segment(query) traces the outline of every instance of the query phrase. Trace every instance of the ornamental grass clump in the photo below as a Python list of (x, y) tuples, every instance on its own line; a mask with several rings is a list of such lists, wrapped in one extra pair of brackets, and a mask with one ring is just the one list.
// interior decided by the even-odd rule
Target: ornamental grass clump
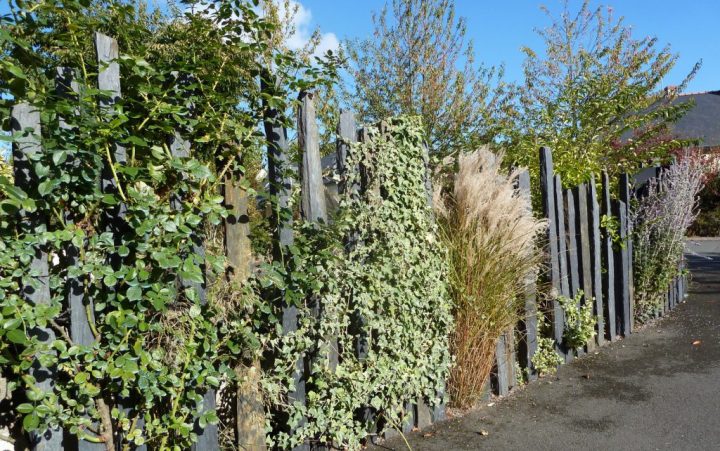
[(459, 157), (458, 172), (449, 183), (436, 183), (434, 204), (440, 225), (442, 238), (449, 252), (451, 294), (455, 302), (456, 329), (451, 338), (451, 350), (456, 360), (450, 375), (448, 388), (453, 406), (464, 408), (472, 406), (482, 393), (493, 366), (495, 345), (499, 336), (514, 327), (521, 318), (522, 293), (528, 278), (534, 277), (539, 260), (536, 237), (545, 227), (545, 222), (537, 220), (532, 213), (529, 196), (522, 196), (515, 187), (516, 171), (506, 175), (501, 169), (501, 157), (484, 148)]
[(647, 196), (635, 201), (631, 210), (631, 220), (634, 225), (633, 260), (633, 273), (635, 292), (635, 320), (641, 323), (651, 318), (662, 303), (671, 280), (679, 273), (679, 267), (685, 247), (685, 233), (696, 217), (697, 196), (703, 185), (703, 169), (697, 162), (686, 156), (667, 169), (662, 171), (659, 177), (650, 181)]

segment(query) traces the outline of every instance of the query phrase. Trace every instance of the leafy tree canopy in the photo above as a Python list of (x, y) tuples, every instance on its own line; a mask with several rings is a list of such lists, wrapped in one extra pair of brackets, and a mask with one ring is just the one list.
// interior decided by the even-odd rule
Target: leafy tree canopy
[(510, 122), (514, 125), (504, 132), (509, 155), (517, 164), (529, 166), (537, 172), (539, 146), (551, 146), (555, 165), (567, 186), (574, 185), (605, 169), (612, 173), (632, 170), (642, 164), (666, 158), (671, 150), (686, 144), (671, 138), (667, 127), (681, 117), (691, 105), (673, 102), (698, 69), (698, 64), (677, 87), (663, 89), (662, 83), (677, 61), (677, 55), (672, 53), (669, 46), (659, 47), (657, 39), (652, 37), (635, 38), (622, 18), (616, 19), (611, 8), (591, 8), (586, 0), (575, 13), (567, 1), (561, 16), (554, 18), (545, 10), (552, 21), (551, 27), (538, 31), (544, 46), (541, 52), (525, 47), (524, 81), (517, 89), (517, 108)]

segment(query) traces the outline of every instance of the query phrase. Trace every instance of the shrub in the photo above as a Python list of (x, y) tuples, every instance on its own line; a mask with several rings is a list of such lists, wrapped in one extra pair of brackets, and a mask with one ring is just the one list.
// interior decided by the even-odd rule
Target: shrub
[(581, 303), (584, 297), (584, 292), (580, 289), (574, 298), (569, 298), (561, 296), (558, 300), (564, 312), (565, 318), (565, 327), (563, 335), (564, 342), (569, 346), (576, 349), (584, 347), (596, 335), (595, 328), (597, 320), (593, 315), (593, 299), (586, 300), (582, 306)]
[(555, 350), (555, 341), (551, 338), (539, 336), (537, 343), (537, 348), (531, 359), (531, 362), (534, 368), (540, 376), (553, 374), (557, 371), (557, 367), (563, 363), (563, 359)]
[(513, 185), (518, 173), (504, 174), (500, 169), (502, 156), (493, 154), (486, 148), (459, 157), (459, 170), (445, 190), (440, 182), (435, 190), (434, 204), (440, 223), (442, 238), (449, 251), (451, 293), (455, 303), (456, 330), (452, 337), (451, 348), (457, 362), (450, 374), (449, 387), (452, 403), (459, 407), (470, 407), (481, 394), (493, 365), (496, 341), (501, 334), (515, 326), (520, 318), (521, 295), (529, 275), (534, 274), (539, 260), (538, 250), (535, 245), (535, 238), (545, 227), (545, 223), (534, 218), (528, 198), (521, 195)]
[(703, 174), (701, 166), (689, 158), (682, 158), (668, 169), (662, 171), (659, 177), (650, 181), (647, 196), (634, 201), (631, 210), (631, 220), (634, 225), (633, 264), (633, 272), (635, 292), (635, 320), (641, 322), (650, 318), (663, 302), (665, 293), (673, 278), (678, 274), (679, 266), (684, 250), (685, 233), (696, 216), (697, 195), (702, 187)]

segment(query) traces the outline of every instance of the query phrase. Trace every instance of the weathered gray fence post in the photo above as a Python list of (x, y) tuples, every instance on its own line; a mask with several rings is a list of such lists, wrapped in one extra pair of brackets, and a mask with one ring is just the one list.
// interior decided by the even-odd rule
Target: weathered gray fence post
[[(92, 331), (90, 322), (94, 322), (94, 308), (92, 299), (85, 297), (84, 288), (84, 281), (80, 278), (68, 276), (66, 282), (66, 297), (70, 319), (70, 336), (74, 345), (85, 346), (91, 346), (95, 341), (95, 337)], [(65, 67), (58, 67), (55, 80), (56, 92), (58, 97), (76, 101), (79, 90), (74, 69)], [(68, 268), (76, 267), (79, 263), (80, 249), (69, 243), (65, 248), (65, 254), (62, 264)], [(105, 449), (103, 444), (77, 439), (77, 451), (92, 451)], [(65, 117), (59, 117), (59, 128), (68, 134), (72, 134), (72, 127), (67, 121)], [(64, 215), (66, 225), (73, 225), (76, 218), (67, 210)], [(67, 162), (76, 166), (82, 163), (76, 160)]]
[(625, 251), (627, 262), (627, 293), (629, 309), (629, 322), (626, 324), (628, 328), (625, 333), (628, 334), (634, 332), (634, 311), (635, 313), (634, 298), (633, 265), (633, 241), (632, 230), (633, 226), (631, 222), (630, 212), (631, 204), (631, 193), (630, 178), (627, 173), (619, 175), (619, 185), (618, 189), (619, 195), (619, 200), (624, 203), (626, 221), (625, 226)]
[[(605, 317), (607, 321), (608, 337), (609, 341), (614, 341), (617, 336), (616, 314), (615, 309), (616, 304), (615, 291), (615, 253), (613, 247), (613, 241), (610, 228), (607, 224), (603, 229), (602, 259), (604, 271), (602, 279), (603, 289), (603, 296), (605, 300)], [(607, 172), (602, 172), (602, 213), (609, 221), (613, 216), (611, 195), (610, 192), (610, 180)]]
[[(85, 299), (82, 279), (73, 277), (68, 277), (66, 285), (67, 289), (66, 295), (70, 317), (70, 336), (75, 344), (83, 346), (89, 346), (93, 344), (95, 339), (90, 326), (90, 322), (93, 317), (93, 306), (92, 299)], [(73, 68), (59, 67), (57, 71), (55, 83), (57, 96), (71, 100), (76, 100), (79, 89)], [(79, 261), (79, 249), (70, 243), (65, 250), (66, 254), (64, 264), (68, 267), (75, 267)], [(59, 117), (59, 127), (67, 133), (72, 133), (72, 128), (64, 117)], [(80, 449), (102, 449), (102, 444), (94, 444), (87, 442), (88, 447), (80, 443)], [(75, 222), (75, 218), (66, 211), (64, 217), (66, 224), (71, 225)], [(67, 163), (74, 164), (80, 164), (79, 160)]]
[(497, 394), (501, 396), (506, 396), (509, 392), (510, 386), (508, 382), (509, 380), (509, 367), (510, 365), (507, 358), (507, 334), (503, 333), (498, 338), (496, 343), (495, 356), (497, 372), (496, 376), (497, 378)]
[[(95, 32), (95, 45), (99, 67), (98, 72), (98, 89), (106, 93), (100, 100), (100, 105), (109, 116), (114, 114), (113, 107), (121, 97), (120, 70), (117, 60), (119, 56), (118, 42), (115, 39), (98, 32)], [(109, 167), (105, 169), (107, 173), (103, 178), (102, 187), (104, 192), (112, 192), (117, 190), (117, 185)], [(114, 144), (112, 155), (116, 163), (121, 164), (127, 163), (126, 150), (122, 145)]]
[[(192, 451), (219, 450), (219, 438), (217, 425), (213, 424), (209, 424), (203, 429), (196, 423), (195, 430), (198, 436), (197, 442), (192, 445)], [(185, 140), (180, 133), (176, 131), (170, 142), (170, 150), (173, 157), (181, 159), (190, 157), (191, 146), (189, 141)], [(201, 304), (207, 303), (207, 293), (205, 283), (191, 282), (186, 281), (180, 278), (180, 285), (184, 288), (191, 288), (196, 292)], [(191, 258), (203, 261), (205, 256), (204, 244), (199, 236), (193, 235), (192, 255), (183, 255), (182, 258)], [(214, 410), (216, 407), (216, 393), (215, 389), (207, 389), (203, 395), (203, 407), (207, 410)], [(171, 197), (171, 203), (174, 209), (178, 211), (182, 211), (183, 206), (181, 198), (176, 194)], [(204, 264), (200, 263), (203, 273), (204, 279)]]
[(578, 224), (578, 217), (575, 200), (575, 194), (572, 189), (567, 189), (565, 193), (566, 201), (566, 229), (567, 257), (569, 278), (570, 284), (569, 283), (570, 291), (568, 297), (574, 298), (581, 289), (580, 276), (579, 251), (579, 243), (577, 226)]
[[(566, 229), (566, 222), (568, 219), (565, 214), (565, 209), (566, 203), (563, 192), (561, 176), (557, 173), (554, 177), (555, 194), (556, 196), (555, 202), (557, 219), (559, 260), (560, 272), (561, 295), (567, 297), (571, 296), (570, 285), (570, 272), (569, 268)], [(564, 312), (562, 315), (564, 324)], [(559, 312), (563, 313), (561, 307)]]
[[(578, 215), (576, 210), (575, 195), (572, 189), (565, 190), (565, 200), (566, 204), (565, 215), (565, 232), (562, 237), (565, 239), (566, 247), (566, 265), (569, 282), (569, 292), (563, 295), (569, 298), (575, 298), (581, 288), (580, 278), (579, 243), (577, 225), (577, 219)], [(573, 349), (566, 345), (565, 361), (570, 362), (576, 353), (581, 356), (584, 349)], [(580, 299), (579, 303), (583, 302)]]
[(615, 258), (615, 280), (616, 312), (618, 320), (619, 333), (625, 336), (630, 335), (630, 323), (632, 323), (629, 294), (629, 267), (627, 247), (627, 208), (624, 202), (615, 200), (614, 205), (615, 215), (618, 219), (619, 225), (619, 233), (622, 245), (617, 251)]
[[(564, 225), (558, 220), (558, 209), (556, 203), (556, 183), (553, 172), (552, 151), (546, 147), (540, 147), (540, 180), (543, 214), (548, 221), (547, 239), (549, 248), (549, 264), (548, 274), (554, 297), (563, 294), (562, 289), (560, 262), (560, 255), (558, 231), (564, 229)], [(552, 300), (553, 310), (553, 334), (557, 347), (561, 346), (564, 327), (564, 316), (558, 301)]]
[[(95, 44), (98, 66), (98, 89), (104, 92), (99, 102), (104, 114), (111, 117), (115, 114), (113, 107), (121, 97), (120, 70), (117, 61), (119, 54), (118, 44), (116, 40), (101, 33), (95, 32)], [(103, 193), (117, 193), (119, 189), (118, 182), (114, 175), (113, 164), (121, 165), (127, 163), (126, 148), (114, 142), (107, 156), (110, 161), (106, 161), (101, 180), (101, 189)], [(124, 218), (126, 214), (126, 207), (124, 203), (120, 203), (116, 208), (109, 210), (105, 213), (105, 229), (117, 237), (124, 230)], [(114, 255), (110, 259), (112, 266), (117, 267), (120, 262), (120, 256)], [(116, 287), (107, 287), (114, 290)]]
[(592, 281), (594, 302), (595, 306), (594, 311), (597, 319), (596, 336), (596, 342), (598, 346), (604, 344), (605, 330), (602, 281), (602, 253), (600, 225), (600, 206), (598, 200), (597, 187), (594, 177), (591, 177), (589, 184), (589, 195), (588, 200), (590, 241), (590, 245)]
[(351, 192), (357, 192), (358, 186), (347, 188), (347, 176), (348, 172), (347, 163), (347, 158), (350, 151), (351, 144), (357, 141), (357, 132), (355, 116), (351, 111), (345, 110), (341, 110), (337, 131), (339, 138), (336, 145), (336, 166), (337, 172), (340, 178), (339, 189), (339, 194), (344, 194), (349, 189), (354, 190)]
[[(292, 245), (294, 241), (292, 226), (292, 213), (289, 202), (292, 195), (292, 187), (293, 181), (291, 164), (288, 149), (287, 133), (284, 125), (282, 113), (273, 108), (269, 108), (266, 103), (265, 107), (264, 126), (268, 147), (268, 176), (270, 183), (270, 193), (273, 200), (273, 212), (271, 216), (271, 223), (274, 234), (274, 245), (273, 254), (276, 261), (285, 263), (288, 247)], [(304, 374), (304, 363), (303, 359), (298, 359), (293, 376), (295, 391), (288, 393), (288, 403), (306, 403), (306, 390)], [(283, 304), (282, 309), (282, 327), (285, 334), (295, 332), (298, 326), (298, 310), (295, 305)], [(261, 80), (263, 91), (270, 93), (274, 92), (274, 86), (267, 76)], [(307, 447), (301, 446), (296, 449), (306, 449)]]
[[(14, 182), (17, 187), (27, 192), (36, 191), (39, 181), (32, 166), (35, 155), (42, 154), (40, 112), (28, 103), (19, 103), (11, 109), (11, 128), (14, 136), (13, 149), (13, 166)], [(24, 276), (22, 291), (23, 296), (31, 305), (49, 305), (51, 301), (49, 281), (49, 265), (47, 252), (41, 245), (34, 249), (30, 267), (30, 273)], [(63, 430), (58, 428), (31, 434), (31, 445), (34, 450), (51, 451), (63, 450), (62, 444)], [(42, 392), (52, 392), (57, 369), (42, 367), (36, 359), (30, 370), (36, 385)], [(35, 234), (43, 232), (47, 229), (46, 219), (36, 212), (20, 211), (22, 219), (20, 229), (23, 234)], [(49, 345), (55, 340), (55, 332), (49, 327), (36, 326), (30, 333), (38, 338), (38, 340)]]
[[(590, 228), (591, 225), (588, 210), (588, 185), (584, 183), (575, 188), (576, 211), (577, 217), (576, 224), (576, 228), (578, 235), (578, 254), (580, 283), (584, 294), (583, 305), (594, 302), (593, 295), (593, 287)], [(587, 344), (587, 350), (592, 351), (595, 347), (595, 340), (589, 340)]]
[[(537, 378), (537, 374), (532, 364), (532, 358), (537, 349), (537, 321), (536, 280), (537, 276), (534, 271), (526, 275), (525, 284), (524, 317), (520, 325), (520, 330), (524, 335), (520, 355), (520, 363), (522, 367), (527, 368), (528, 380), (534, 380)], [(524, 170), (519, 173), (517, 183), (519, 195), (525, 199), (529, 210), (532, 210), (530, 176), (528, 170)]]
[[(117, 40), (96, 31), (94, 41), (98, 66), (98, 89), (104, 93), (100, 98), (99, 103), (104, 115), (111, 117), (116, 114), (113, 107), (121, 97), (120, 67), (117, 61), (119, 57), (119, 50)], [(100, 183), (102, 193), (117, 194), (121, 189), (113, 168), (115, 164), (122, 165), (127, 162), (126, 150), (123, 146), (112, 142), (112, 148), (108, 150), (108, 159), (103, 170)], [(124, 202), (120, 202), (116, 207), (105, 211), (103, 225), (106, 232), (110, 232), (114, 237), (116, 244), (120, 244), (121, 236), (127, 228), (125, 220), (127, 208)], [(118, 405), (127, 415), (132, 409), (132, 401), (126, 399), (118, 398)], [(122, 259), (118, 254), (109, 255), (109, 263), (113, 268), (117, 268), (121, 265)], [(116, 285), (106, 287), (108, 291), (114, 292), (118, 289)], [(118, 447), (123, 438), (122, 434), (118, 434), (117, 441)], [(136, 449), (144, 450), (147, 446), (144, 445)], [(138, 422), (139, 428), (142, 423), (142, 417)]]
[(298, 114), (298, 142), (302, 153), (301, 174), (301, 182), (302, 212), (305, 219), (314, 222), (327, 222), (327, 213), (325, 199), (325, 189), (323, 181), (320, 151), (319, 146), (319, 137), (314, 104), (313, 93), (302, 91), (299, 97), (300, 103)]
[[(228, 170), (224, 182), (224, 203), (229, 212), (228, 216), (225, 220), (225, 234), (224, 238), (225, 252), (229, 266), (228, 283), (240, 285), (247, 280), (252, 270), (252, 253), (250, 235), (250, 227), (248, 215), (249, 197), (242, 183), (243, 174)], [(239, 380), (235, 394), (235, 428), (237, 444), (241, 449), (249, 449), (260, 451), (266, 449), (265, 438), (265, 414), (260, 384), (260, 380), (262, 372), (260, 361), (256, 358), (247, 365), (240, 365), (234, 369)]]
[[(298, 144), (302, 156), (300, 168), (301, 186), (301, 211), (305, 221), (327, 223), (327, 214), (319, 142), (319, 136), (314, 103), (314, 93), (303, 91), (299, 96), (300, 103), (297, 114)], [(318, 356), (316, 350), (313, 356), (306, 356), (306, 361), (304, 365), (306, 382), (309, 375), (309, 369), (313, 366), (312, 362), (316, 359), (324, 359), (329, 363), (330, 355)], [(318, 299), (310, 299), (315, 317), (319, 318), (324, 315), (318, 303)], [(332, 337), (324, 337), (331, 341)]]

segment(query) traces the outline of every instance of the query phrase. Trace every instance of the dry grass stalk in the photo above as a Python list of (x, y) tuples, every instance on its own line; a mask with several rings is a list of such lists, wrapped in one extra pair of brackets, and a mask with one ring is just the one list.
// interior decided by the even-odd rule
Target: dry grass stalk
[(449, 250), (452, 295), (456, 304), (456, 328), (451, 341), (452, 351), (456, 361), (450, 376), (449, 391), (454, 407), (464, 408), (472, 406), (481, 395), (492, 369), (496, 342), (501, 333), (515, 326), (521, 318), (522, 295), (528, 275), (536, 271), (539, 260), (536, 238), (547, 225), (533, 216), (529, 199), (519, 193), (514, 186), (518, 173), (505, 174), (501, 168), (502, 155), (496, 155), (484, 148), (459, 157), (458, 172), (450, 184), (435, 183), (434, 204), (441, 227), (442, 237)]

